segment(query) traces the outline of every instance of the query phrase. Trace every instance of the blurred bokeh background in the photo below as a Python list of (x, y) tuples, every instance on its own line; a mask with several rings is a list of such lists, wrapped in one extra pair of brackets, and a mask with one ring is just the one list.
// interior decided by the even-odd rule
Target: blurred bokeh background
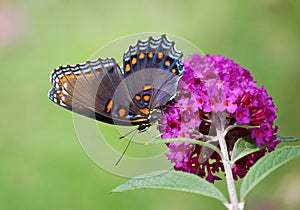
[[(117, 38), (125, 35), (142, 32), (163, 32), (176, 35), (191, 41), (208, 54), (219, 54), (231, 58), (250, 71), (259, 84), (264, 84), (279, 110), (277, 122), (280, 135), (300, 136), (300, 98), (299, 94), (300, 82), (300, 2), (295, 0), (203, 1), (196, 0), (186, 1), (136, 1), (95, 1), (41, 1), (1, 0), (0, 5), (0, 98), (0, 209), (156, 209), (224, 209), (223, 205), (212, 199), (185, 193), (156, 190), (141, 190), (115, 194), (109, 192), (115, 187), (125, 182), (126, 178), (118, 177), (103, 170), (94, 164), (82, 150), (75, 133), (71, 113), (56, 106), (47, 99), (47, 92), (50, 88), (49, 75), (52, 69), (63, 64), (73, 64), (85, 61), (98, 49)], [(290, 162), (273, 173), (250, 193), (246, 205), (247, 209), (300, 209), (300, 176), (299, 159)], [(219, 187), (226, 192), (223, 183), (218, 183)]]

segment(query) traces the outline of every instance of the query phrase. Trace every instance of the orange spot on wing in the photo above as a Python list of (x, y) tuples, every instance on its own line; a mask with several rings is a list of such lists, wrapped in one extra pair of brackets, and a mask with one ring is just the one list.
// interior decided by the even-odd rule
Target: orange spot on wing
[(92, 76), (92, 72), (88, 72), (84, 74), (87, 76), (88, 77)]
[(63, 85), (66, 81), (66, 77), (63, 77), (59, 78), (59, 80)]
[(139, 58), (139, 59), (143, 59), (145, 56), (145, 54), (144, 53), (140, 53)]
[(76, 73), (78, 74), (75, 74), (77, 79), (83, 76), (81, 73)]
[(128, 72), (130, 71), (130, 64), (128, 62), (125, 67), (125, 71)]
[(151, 58), (153, 57), (153, 52), (149, 52), (148, 57)]
[(165, 66), (169, 67), (171, 64), (169, 60), (166, 60), (165, 62)]
[(135, 99), (138, 101), (142, 100), (141, 99), (141, 96), (139, 95), (135, 95)]
[(150, 85), (145, 85), (143, 90), (145, 91), (151, 89), (153, 87)]
[(137, 60), (135, 57), (133, 57), (131, 62), (133, 65), (136, 64)]
[(68, 74), (67, 76), (66, 74), (67, 79), (74, 79), (74, 75), (72, 74)]
[(74, 79), (74, 75), (72, 74), (68, 74), (64, 76), (63, 75), (60, 79), (59, 77), (59, 81), (63, 84), (67, 82), (67, 80), (69, 80)]
[(177, 72), (176, 68), (174, 68), (171, 70), (174, 75), (177, 75)]
[(145, 95), (144, 94), (143, 99), (145, 102), (149, 102), (149, 101), (151, 97), (150, 95)]
[(158, 58), (161, 59), (162, 59), (163, 55), (163, 53), (161, 52), (158, 53)]
[(111, 100), (109, 100), (106, 106), (106, 111), (107, 113), (111, 112), (112, 107), (113, 105), (113, 101)]
[(145, 115), (149, 115), (150, 111), (149, 108), (138, 108), (139, 111)]
[(118, 111), (118, 113), (120, 117), (124, 117), (126, 114), (126, 110), (124, 108), (120, 108)]

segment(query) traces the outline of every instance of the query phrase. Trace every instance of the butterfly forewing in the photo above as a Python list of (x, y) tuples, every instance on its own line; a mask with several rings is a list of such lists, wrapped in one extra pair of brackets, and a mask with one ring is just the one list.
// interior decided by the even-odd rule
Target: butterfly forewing
[[(131, 125), (130, 119), (136, 119), (136, 118), (132, 111), (122, 105), (131, 102), (130, 97), (125, 97), (129, 94), (126, 86), (122, 85), (123, 75), (119, 66), (114, 59), (107, 58), (105, 59), (100, 59), (93, 61), (88, 61), (85, 63), (72, 66), (63, 66), (55, 69), (51, 75), (51, 79), (52, 83), (55, 88), (49, 91), (49, 98), (56, 103), (63, 107), (85, 116), (109, 123), (114, 124), (120, 124)], [(118, 92), (113, 91), (122, 86)]]

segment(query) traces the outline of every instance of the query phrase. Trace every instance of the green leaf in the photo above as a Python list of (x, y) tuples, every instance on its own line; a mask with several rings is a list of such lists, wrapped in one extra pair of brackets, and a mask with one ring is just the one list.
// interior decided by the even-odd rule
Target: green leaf
[(296, 141), (300, 140), (296, 137), (288, 136), (281, 136), (277, 135), (276, 137), (277, 139), (282, 141), (283, 142), (290, 142)]
[(210, 143), (201, 141), (200, 140), (190, 139), (175, 138), (171, 138), (169, 139), (165, 139), (155, 140), (148, 143), (146, 144), (159, 144), (164, 143), (179, 142), (188, 143), (197, 144), (211, 149), (215, 151), (222, 157), (222, 154), (219, 148)]
[(119, 186), (112, 191), (115, 192), (120, 192), (130, 190), (146, 188), (157, 189), (164, 189), (180, 191), (189, 192), (215, 198), (223, 203), (227, 203), (226, 199), (222, 192), (212, 184), (201, 178), (193, 174), (177, 171), (157, 171), (151, 173), (136, 177)]
[(242, 200), (244, 200), (246, 195), (253, 189), (255, 185), (256, 185), (269, 174), (280, 166), (287, 162), (288, 161), (300, 155), (300, 146), (287, 146), (269, 153), (262, 158), (255, 164), (253, 165), (245, 177), (240, 190), (240, 196)]
[(258, 147), (255, 142), (256, 141), (248, 137), (246, 137), (238, 139), (234, 145), (234, 146), (231, 159), (231, 164), (235, 163), (238, 160), (252, 153), (260, 150), (264, 148), (265, 147)]

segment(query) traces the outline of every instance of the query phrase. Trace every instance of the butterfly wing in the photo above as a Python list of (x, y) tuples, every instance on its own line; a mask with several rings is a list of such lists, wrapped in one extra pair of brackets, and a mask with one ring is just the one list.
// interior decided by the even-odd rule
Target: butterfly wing
[(150, 37), (146, 41), (139, 40), (136, 44), (129, 47), (128, 51), (124, 53), (123, 60), (123, 68), (121, 69), (115, 60), (111, 58), (99, 59), (71, 66), (62, 66), (54, 70), (51, 75), (51, 81), (54, 87), (49, 92), (49, 98), (54, 102), (63, 107), (78, 113), (97, 120), (112, 124), (125, 125), (139, 125), (149, 123), (149, 115), (151, 110), (167, 103), (175, 94), (178, 81), (183, 72), (181, 61), (182, 57), (182, 53), (176, 51), (173, 41), (169, 41), (165, 35), (157, 39)]
[(144, 41), (140, 40), (134, 45), (130, 46), (128, 50), (124, 53), (123, 60), (123, 72), (129, 93), (133, 101), (133, 106), (137, 106), (141, 115), (145, 115), (149, 114), (149, 111), (167, 103), (171, 98), (175, 96), (178, 81), (183, 72), (183, 67), (181, 62), (183, 53), (176, 51), (174, 42), (167, 39), (166, 35), (162, 35), (160, 38), (156, 39), (152, 37)]
[[(111, 124), (128, 125), (132, 125), (131, 120), (138, 122), (146, 120), (140, 116), (136, 116), (135, 110), (131, 110), (128, 105), (131, 101), (127, 88), (123, 82), (124, 77), (121, 69), (115, 60), (111, 58), (106, 58), (104, 59), (99, 59), (72, 66), (61, 66), (54, 70), (51, 75), (51, 82), (54, 87), (49, 92), (49, 97), (52, 101), (65, 108), (88, 117)], [(118, 92), (114, 91), (118, 88)]]

